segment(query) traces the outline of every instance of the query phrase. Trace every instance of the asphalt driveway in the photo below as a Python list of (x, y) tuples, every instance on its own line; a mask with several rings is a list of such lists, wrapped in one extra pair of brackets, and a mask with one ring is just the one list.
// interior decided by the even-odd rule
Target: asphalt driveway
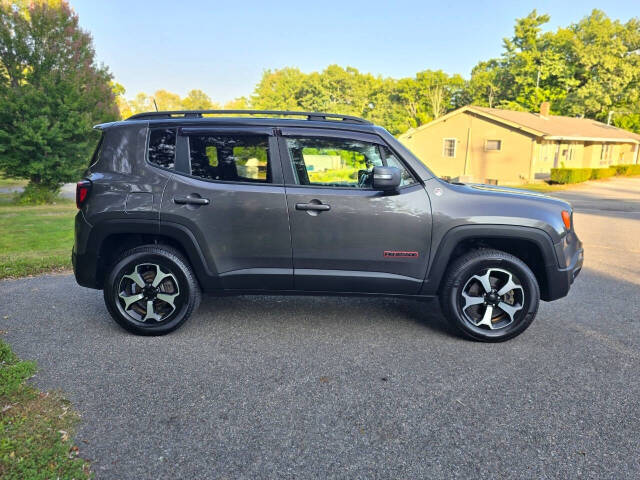
[(637, 478), (640, 474), (640, 201), (640, 178), (584, 186), (560, 195), (576, 203), (575, 221), (586, 248), (586, 265), (568, 298), (542, 305), (537, 319), (525, 334), (501, 345), (473, 343), (455, 336), (440, 317), (437, 303), (390, 299), (247, 296), (234, 298), (205, 298), (199, 312), (183, 328), (164, 338), (135, 337), (116, 327), (103, 306), (101, 292), (78, 287), (69, 274), (0, 282), (0, 327), (19, 356), (38, 361), (40, 369), (34, 380), (42, 389), (62, 388), (84, 417), (77, 440), (82, 456), (91, 460), (98, 479), (209, 478)]

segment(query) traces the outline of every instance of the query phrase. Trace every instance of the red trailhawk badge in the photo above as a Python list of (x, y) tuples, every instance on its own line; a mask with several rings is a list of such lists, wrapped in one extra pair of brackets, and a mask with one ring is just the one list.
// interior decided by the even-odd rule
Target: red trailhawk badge
[(417, 251), (384, 251), (384, 257), (418, 257), (419, 255)]

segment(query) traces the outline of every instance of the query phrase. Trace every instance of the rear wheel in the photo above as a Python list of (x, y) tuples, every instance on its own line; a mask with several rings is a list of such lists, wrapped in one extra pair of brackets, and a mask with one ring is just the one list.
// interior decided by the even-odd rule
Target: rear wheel
[(151, 245), (138, 247), (124, 253), (112, 266), (104, 285), (104, 297), (107, 308), (116, 322), (126, 329), (134, 333), (144, 335), (161, 335), (171, 332), (183, 324), (198, 306), (201, 294), (199, 286), (187, 261), (179, 252), (169, 247)]
[(507, 340), (520, 334), (531, 324), (537, 312), (540, 294), (535, 276), (528, 266), (517, 257), (502, 251), (482, 249), (471, 252), (456, 260), (447, 271), (440, 294), (441, 306), (448, 319), (466, 336), (477, 340), (493, 342)]

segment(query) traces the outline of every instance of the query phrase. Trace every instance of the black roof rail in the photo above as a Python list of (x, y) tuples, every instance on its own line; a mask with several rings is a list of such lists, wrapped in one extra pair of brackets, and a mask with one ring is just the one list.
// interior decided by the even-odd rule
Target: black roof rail
[(337, 120), (348, 123), (367, 124), (371, 124), (371, 122), (359, 117), (354, 116), (319, 112), (289, 111), (268, 110), (179, 110), (175, 111), (169, 111), (147, 112), (135, 114), (125, 120), (141, 120), (171, 118), (203, 118), (203, 115), (253, 115), (284, 116), (302, 116), (311, 121), (332, 121)]

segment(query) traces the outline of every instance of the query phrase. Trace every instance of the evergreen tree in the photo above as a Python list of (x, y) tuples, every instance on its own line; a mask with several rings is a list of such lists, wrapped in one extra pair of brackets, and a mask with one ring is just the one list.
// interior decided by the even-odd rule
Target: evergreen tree
[(95, 64), (91, 35), (79, 28), (77, 16), (65, 1), (34, 1), (27, 6), (2, 0), (0, 4), (0, 169), (8, 177), (29, 179), (29, 183), (23, 197), (35, 199), (51, 199), (63, 183), (75, 180), (87, 165), (98, 134), (92, 131), (93, 124), (117, 119), (118, 115), (110, 74), (106, 68)]

